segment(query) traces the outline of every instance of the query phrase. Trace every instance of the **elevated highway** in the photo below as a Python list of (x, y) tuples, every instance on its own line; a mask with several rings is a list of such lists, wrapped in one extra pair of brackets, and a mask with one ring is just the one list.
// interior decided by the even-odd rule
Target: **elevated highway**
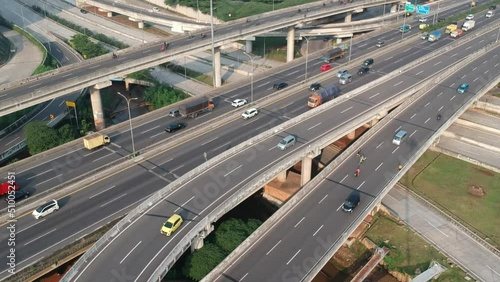
[[(129, 48), (117, 53), (119, 58), (113, 59), (111, 54), (88, 60), (81, 63), (74, 64), (46, 73), (0, 86), (0, 116), (64, 95), (68, 93), (101, 83), (137, 71), (158, 65), (180, 57), (205, 50), (211, 45), (210, 37), (200, 38), (200, 33), (196, 33), (194, 39), (187, 36), (177, 36), (169, 39), (170, 47), (164, 52), (160, 52), (160, 45), (164, 42), (153, 42)], [(394, 0), (360, 0), (347, 5), (330, 4), (325, 7), (321, 4), (309, 5), (311, 11), (298, 13), (296, 7), (271, 12), (252, 17), (250, 21), (240, 20), (217, 26), (213, 40), (216, 47), (254, 35), (264, 32), (290, 26), (294, 26), (306, 20), (312, 20), (335, 14), (345, 13), (356, 9), (399, 2)]]
[[(98, 278), (108, 280), (119, 274), (128, 277), (134, 277), (136, 281), (155, 281), (164, 275), (177, 259), (191, 244), (195, 244), (210, 232), (211, 224), (233, 207), (260, 188), (278, 174), (299, 161), (317, 154), (321, 148), (370, 120), (380, 112), (387, 111), (389, 106), (399, 102), (426, 86), (425, 80), (430, 77), (438, 77), (448, 69), (452, 69), (470, 53), (469, 49), (477, 50), (495, 41), (498, 23), (482, 35), (470, 37), (438, 52), (439, 56), (419, 64), (400, 68), (380, 81), (374, 82), (344, 96), (327, 105), (311, 110), (304, 114), (224, 152), (177, 179), (173, 183), (157, 193), (133, 210), (76, 263), (74, 269), (64, 277), (63, 281), (86, 281)], [(179, 213), (186, 219), (186, 223), (169, 239), (159, 234), (158, 226), (173, 213)], [(276, 145), (281, 138), (289, 133), (298, 136), (299, 144), (283, 152), (276, 149)], [(276, 269), (272, 270), (272, 263), (268, 263), (265, 272), (256, 273), (255, 279), (270, 279), (265, 277), (272, 277), (269, 282), (278, 279)], [(350, 220), (346, 217), (342, 224), (350, 225)], [(127, 250), (122, 246), (131, 246)], [(384, 173), (380, 179), (385, 180)]]

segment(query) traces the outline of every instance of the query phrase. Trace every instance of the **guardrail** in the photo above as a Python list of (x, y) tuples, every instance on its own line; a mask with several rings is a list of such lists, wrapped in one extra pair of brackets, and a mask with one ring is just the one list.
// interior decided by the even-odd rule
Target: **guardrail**
[[(152, 195), (149, 199), (142, 203), (128, 214), (128, 215), (100, 239), (74, 266), (70, 272), (62, 279), (70, 280), (73, 276), (77, 274), (80, 268), (95, 255), (97, 251), (116, 235), (137, 216), (142, 213), (150, 207), (152, 203), (156, 202), (188, 181), (193, 177), (201, 173), (221, 160), (225, 159), (246, 148), (270, 136), (274, 135), (276, 130), (282, 130), (300, 122), (303, 117), (300, 116), (292, 120), (287, 121), (278, 127), (267, 131), (252, 139), (244, 143), (240, 144), (208, 161), (182, 176), (166, 187)], [(333, 105), (332, 103), (339, 103), (346, 99), (348, 99), (361, 92), (389, 78), (399, 74), (399, 69), (380, 79), (365, 85), (352, 92), (357, 94), (344, 95), (326, 104), (311, 110), (307, 114), (309, 117), (327, 109)], [(175, 248), (167, 259), (177, 257), (190, 245), (191, 241), (204, 227), (208, 217), (205, 217), (200, 224), (196, 225)], [(380, 107), (373, 112), (371, 118), (376, 113), (380, 111), (386, 107)], [(415, 64), (424, 62), (424, 57), (419, 60), (415, 60)], [(401, 68), (402, 71), (410, 68), (410, 67), (406, 66)], [(459, 40), (451, 45), (458, 46)], [(167, 260), (164, 265), (171, 265)], [(468, 40), (473, 39), (472, 34)], [(417, 91), (418, 87), (412, 90)], [(368, 118), (361, 123), (365, 123)], [(323, 144), (327, 140), (322, 140)], [(489, 31), (479, 30), (484, 32)]]
[[(359, 140), (355, 142), (354, 146), (349, 147), (343, 154), (352, 154), (354, 150), (360, 147), (377, 131), (388, 123), (400, 113), (413, 104), (418, 99), (424, 95), (441, 81), (454, 73), (458, 69), (466, 65), (496, 47), (497, 43), (493, 43), (488, 46), (470, 55), (455, 66), (455, 68), (450, 68), (442, 74), (437, 76), (416, 94), (406, 101), (399, 107), (380, 122), (375, 125), (368, 133), (363, 135)], [(402, 170), (395, 174), (385, 187), (377, 196), (378, 201), (372, 201), (350, 226), (344, 234), (351, 234), (364, 219), (364, 218), (381, 200), (406, 172), (421, 156), (441, 133), (448, 127), (472, 104), (475, 99), (480, 97), (476, 94), (469, 99), (450, 119), (441, 126), (440, 130), (436, 131), (433, 136), (423, 143), (420, 149), (407, 161)], [(347, 235), (338, 239), (332, 246), (306, 275), (303, 279), (305, 281), (311, 281), (326, 263), (342, 245), (347, 238)], [(498, 83), (499, 77), (497, 79), (481, 89), (478, 93), (482, 94), (486, 93), (490, 86)], [(468, 270), (466, 267), (463, 268)]]

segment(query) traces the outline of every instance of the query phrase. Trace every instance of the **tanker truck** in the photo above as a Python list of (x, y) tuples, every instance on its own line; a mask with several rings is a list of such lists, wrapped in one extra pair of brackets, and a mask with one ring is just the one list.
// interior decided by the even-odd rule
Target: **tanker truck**
[(310, 108), (314, 108), (326, 102), (339, 96), (341, 91), (339, 87), (335, 86), (328, 86), (324, 88), (311, 95), (308, 99), (308, 105)]

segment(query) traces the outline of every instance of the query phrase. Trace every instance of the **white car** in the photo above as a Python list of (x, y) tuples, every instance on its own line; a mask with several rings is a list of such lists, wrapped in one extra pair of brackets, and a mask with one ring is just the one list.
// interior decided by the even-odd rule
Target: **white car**
[(493, 11), (488, 11), (486, 14), (486, 18), (489, 18), (493, 16)]
[(245, 119), (245, 120), (250, 118), (258, 114), (258, 109), (254, 108), (250, 108), (252, 109), (249, 109), (242, 114), (243, 119)]
[(470, 15), (466, 15), (468, 16), (464, 19), (468, 20), (472, 20), (474, 17), (474, 15), (472, 14), (468, 14)]
[(38, 219), (47, 215), (53, 212), (58, 210), (59, 208), (58, 202), (56, 200), (52, 200), (40, 206), (33, 211), (32, 214), (35, 218), (36, 219)]
[(237, 99), (233, 101), (231, 105), (234, 107), (237, 107), (242, 106), (246, 104), (247, 104), (247, 100), (245, 99)]
[(427, 22), (427, 18), (421, 18), (420, 17), (419, 22)]

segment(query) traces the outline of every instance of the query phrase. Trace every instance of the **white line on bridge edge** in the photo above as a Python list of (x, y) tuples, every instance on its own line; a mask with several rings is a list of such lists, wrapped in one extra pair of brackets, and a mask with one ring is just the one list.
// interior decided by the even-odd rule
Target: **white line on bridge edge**
[(123, 261), (137, 248), (142, 241), (139, 241), (127, 254), (120, 262), (119, 264), (122, 264)]
[(270, 253), (275, 249), (277, 245), (281, 243), (281, 240), (277, 242), (266, 254), (266, 256)]

